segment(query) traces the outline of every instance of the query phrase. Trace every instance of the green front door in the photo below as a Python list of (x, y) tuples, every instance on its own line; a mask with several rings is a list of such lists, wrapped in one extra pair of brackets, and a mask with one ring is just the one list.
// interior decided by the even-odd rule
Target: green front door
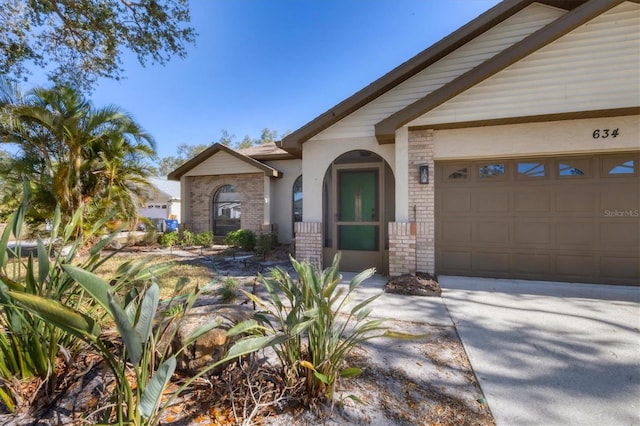
[(372, 267), (381, 268), (381, 255), (380, 250), (381, 240), (380, 185), (380, 168), (368, 166), (364, 168), (344, 168), (340, 167), (336, 169), (335, 190), (336, 198), (336, 218), (333, 240), (337, 250), (342, 252), (341, 270), (350, 271), (356, 271)]

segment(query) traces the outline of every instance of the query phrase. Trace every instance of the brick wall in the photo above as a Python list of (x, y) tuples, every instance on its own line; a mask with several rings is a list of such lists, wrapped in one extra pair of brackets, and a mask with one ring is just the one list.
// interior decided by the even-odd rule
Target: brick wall
[(264, 223), (264, 173), (259, 173), (249, 174), (226, 175), (216, 176), (197, 176), (191, 177), (191, 189), (190, 204), (187, 208), (191, 209), (191, 223), (186, 223), (185, 228), (195, 232), (212, 231), (212, 214), (211, 210), (214, 195), (219, 188), (225, 185), (233, 185), (239, 194), (241, 203), (241, 229), (248, 229), (258, 232)]
[(389, 228), (389, 275), (393, 277), (405, 274), (415, 274), (416, 270), (416, 224), (403, 222), (391, 222), (388, 224)]
[(322, 254), (323, 250), (322, 233), (322, 222), (295, 222), (295, 255), (297, 260), (302, 261), (308, 261), (320, 268), (322, 267)]
[[(409, 131), (409, 145), (408, 149), (409, 157), (409, 201), (410, 213), (414, 214), (413, 220), (416, 224), (416, 271), (433, 273), (435, 268), (435, 184), (434, 173), (435, 169), (433, 158), (434, 145), (433, 130)], [(419, 184), (419, 166), (426, 163), (429, 167), (429, 184)]]
[[(409, 161), (407, 167), (409, 172), (408, 195), (410, 223), (389, 223), (389, 273), (393, 276), (410, 273), (421, 272), (433, 273), (435, 269), (435, 222), (434, 217), (435, 209), (434, 163), (433, 158), (433, 130), (409, 131), (408, 150)], [(419, 184), (419, 167), (424, 164), (429, 165), (429, 184)]]

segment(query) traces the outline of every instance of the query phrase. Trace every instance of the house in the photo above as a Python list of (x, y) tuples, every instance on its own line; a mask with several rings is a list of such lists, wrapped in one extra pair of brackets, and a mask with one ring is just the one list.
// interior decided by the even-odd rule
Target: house
[(175, 219), (180, 222), (181, 215), (180, 186), (179, 182), (172, 181), (159, 177), (149, 177), (148, 180), (151, 185), (151, 189), (145, 202), (139, 209), (139, 216), (153, 219)]
[(284, 138), (278, 145), (242, 154), (216, 144), (168, 176), (181, 181), (184, 225), (197, 230), (214, 229), (220, 213), (213, 210), (220, 189), (234, 190), (242, 211), (239, 226), (258, 229), (276, 229), (283, 242), (295, 236), (296, 257), (328, 266), (335, 252), (341, 252), (343, 270), (360, 270), (372, 266), (392, 276), (419, 271), (455, 275), (638, 285), (640, 281), (640, 10), (639, 1), (605, 0), (505, 0)]

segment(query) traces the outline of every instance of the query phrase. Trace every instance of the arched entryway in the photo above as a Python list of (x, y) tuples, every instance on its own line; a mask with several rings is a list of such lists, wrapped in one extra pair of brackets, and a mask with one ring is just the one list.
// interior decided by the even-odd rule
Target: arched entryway
[(212, 231), (215, 236), (223, 236), (230, 232), (241, 228), (241, 206), (240, 195), (234, 186), (230, 185), (223, 185), (214, 194), (212, 205)]
[(374, 266), (378, 272), (386, 273), (388, 266), (388, 235), (387, 222), (395, 220), (395, 180), (391, 169), (384, 159), (375, 153), (364, 150), (356, 150), (344, 154), (334, 160), (325, 175), (323, 187), (323, 209), (324, 237), (323, 264), (330, 265), (334, 255), (338, 252), (342, 253), (341, 269), (345, 271), (359, 271)]

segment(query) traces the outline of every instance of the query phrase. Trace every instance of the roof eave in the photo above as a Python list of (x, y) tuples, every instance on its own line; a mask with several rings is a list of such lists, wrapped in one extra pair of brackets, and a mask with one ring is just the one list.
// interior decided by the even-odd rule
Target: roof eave
[(422, 98), (375, 124), (375, 135), (380, 144), (392, 143), (396, 130), (447, 101), (485, 80), (532, 53), (549, 44), (576, 28), (619, 4), (625, 0), (590, 0), (576, 8), (486, 61)]
[(249, 164), (259, 169), (264, 172), (266, 176), (278, 178), (282, 177), (282, 173), (278, 170), (264, 164), (257, 160), (242, 154), (224, 145), (216, 143), (172, 172), (168, 176), (168, 180), (179, 180), (185, 174), (192, 169), (220, 151), (223, 151), (235, 157), (240, 160)]
[(534, 0), (505, 0), (458, 29), (356, 93), (285, 137), (281, 142), (281, 148), (297, 156), (301, 153), (303, 143), (340, 120), (416, 74), (510, 16), (534, 2)]

